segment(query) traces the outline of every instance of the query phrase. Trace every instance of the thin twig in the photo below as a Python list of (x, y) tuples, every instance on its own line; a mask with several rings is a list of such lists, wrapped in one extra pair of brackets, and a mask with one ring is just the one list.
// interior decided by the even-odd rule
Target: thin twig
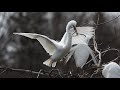
[(4, 70), (0, 73), (0, 75), (4, 73), (7, 69)]
[(116, 61), (120, 56), (118, 56), (118, 57), (112, 60), (112, 62)]
[(100, 68), (96, 68), (98, 69), (89, 77), (92, 78), (94, 74), (95, 76), (100, 70)]
[[(44, 73), (41, 73), (42, 69), (39, 70), (39, 72), (29, 70), (21, 69), (17, 69), (9, 67), (7, 67), (3, 66), (3, 68), (1, 65), (0, 69), (4, 69), (5, 67), (5, 70), (0, 73), (0, 75), (6, 71), (7, 70), (15, 71), (24, 72), (28, 73), (37, 74), (37, 78), (39, 78), (39, 75), (44, 75)], [(53, 71), (57, 71), (59, 76), (62, 78), (63, 78), (61, 74), (60, 73), (59, 69), (53, 69), (49, 72), (50, 71), (45, 71), (44, 69), (44, 72), (50, 75)], [(55, 74), (55, 73), (54, 72), (54, 74)]]
[(61, 74), (60, 73), (59, 69), (52, 69), (49, 73), (49, 77), (50, 75), (53, 71), (57, 71), (60, 77), (63, 78)]
[(8, 69), (14, 71), (26, 72), (29, 73), (38, 74), (39, 72), (28, 70), (22, 69), (18, 69), (7, 67), (0, 67), (0, 69), (6, 68), (7, 71)]
[(97, 24), (97, 26), (104, 24), (109, 23), (115, 20), (116, 18), (117, 20), (120, 16), (119, 14), (118, 16), (111, 20), (101, 23)]
[[(95, 35), (94, 33), (93, 39), (94, 47), (95, 51), (99, 54), (99, 58), (98, 67), (100, 66), (101, 62), (101, 53), (98, 49), (97, 43), (95, 39), (96, 39), (95, 36)], [(99, 22), (99, 12), (98, 14), (98, 18), (96, 24), (96, 28), (97, 30), (97, 26)]]
[[(119, 50), (114, 48), (113, 49), (109, 49), (102, 52), (100, 53), (103, 54), (109, 51), (118, 51), (119, 53)], [(92, 59), (85, 64), (85, 65), (89, 64), (92, 60)], [(99, 54), (94, 57), (96, 58), (100, 55)]]
[(38, 73), (37, 77), (38, 79), (40, 74), (42, 70), (42, 69), (40, 69)]
[(40, 73), (38, 72), (29, 70), (21, 69), (8, 68), (6, 68), (14, 71), (19, 71), (31, 73), (36, 74)]
[(98, 12), (98, 16), (97, 23), (96, 22), (97, 26), (99, 22), (99, 14)]
[[(118, 16), (114, 18), (111, 20), (107, 21), (97, 24), (94, 25), (97, 26), (109, 23), (119, 18), (120, 16), (119, 14)], [(88, 23), (84, 23), (83, 25), (80, 25), (81, 27), (89, 25)]]

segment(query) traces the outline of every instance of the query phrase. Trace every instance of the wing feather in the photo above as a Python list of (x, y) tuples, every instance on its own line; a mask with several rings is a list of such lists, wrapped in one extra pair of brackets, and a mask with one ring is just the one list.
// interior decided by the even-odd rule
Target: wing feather
[(95, 56), (93, 52), (89, 46), (87, 45), (85, 45), (86, 49), (88, 49), (89, 52), (92, 58), (92, 59), (96, 66), (98, 65), (97, 60), (96, 61)]
[[(78, 35), (75, 35), (73, 34), (73, 37), (72, 37), (72, 45), (74, 45), (74, 44), (88, 44), (89, 41), (94, 35), (95, 34), (95, 29), (93, 27), (76, 27), (78, 33), (79, 33)], [(80, 35), (80, 34), (84, 34), (84, 35)], [(86, 35), (84, 36), (84, 35)], [(86, 37), (85, 37), (86, 36)]]
[(88, 36), (93, 36), (93, 35), (95, 31), (94, 27), (78, 27), (76, 28), (78, 33), (80, 34), (84, 34)]
[(48, 53), (50, 54), (48, 55), (53, 55), (56, 49), (57, 49), (58, 44), (59, 43), (51, 39), (46, 36), (38, 34), (32, 33), (12, 33), (14, 34), (23, 36), (33, 39), (37, 39), (46, 51)]

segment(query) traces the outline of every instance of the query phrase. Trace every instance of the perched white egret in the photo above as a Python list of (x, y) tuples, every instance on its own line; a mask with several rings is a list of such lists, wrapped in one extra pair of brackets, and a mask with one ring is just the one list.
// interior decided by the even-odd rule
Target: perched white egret
[[(72, 55), (73, 55), (75, 60), (76, 66), (82, 68), (85, 64), (87, 61), (89, 57), (89, 55), (91, 55), (94, 63), (95, 63), (96, 67), (97, 66), (97, 62), (95, 58), (94, 54), (90, 47), (89, 48), (88, 44), (90, 40), (94, 35), (95, 31), (94, 27), (76, 27), (76, 28), (78, 35), (74, 35), (72, 38), (72, 44), (74, 47), (71, 48), (68, 55), (65, 57), (65, 64), (69, 61)], [(75, 32), (74, 34), (76, 34)], [(75, 44), (76, 46), (74, 46)]]
[(64, 36), (62, 38), (60, 42), (58, 42), (49, 38), (46, 36), (38, 34), (32, 33), (14, 33), (12, 34), (20, 35), (33, 39), (37, 39), (46, 51), (48, 53), (50, 53), (48, 54), (52, 56), (47, 60), (44, 62), (42, 63), (50, 67), (54, 67), (56, 66), (56, 62), (59, 60), (60, 60), (68, 53), (71, 48), (72, 42), (72, 31), (75, 31), (76, 33), (76, 27), (75, 29), (77, 22), (73, 20), (72, 20), (69, 22), (68, 23), (66, 27), (66, 32)]
[(70, 53), (64, 58), (66, 59), (65, 62), (66, 64), (70, 59), (73, 54), (75, 60), (76, 66), (77, 67), (83, 68), (83, 67), (86, 63), (89, 57), (89, 55), (91, 55), (94, 63), (95, 63), (96, 66), (97, 64), (94, 54), (89, 46), (84, 44), (79, 44), (71, 48)]
[(108, 63), (110, 64), (103, 65), (104, 67), (102, 71), (102, 75), (106, 78), (120, 78), (120, 67), (117, 63), (113, 62)]

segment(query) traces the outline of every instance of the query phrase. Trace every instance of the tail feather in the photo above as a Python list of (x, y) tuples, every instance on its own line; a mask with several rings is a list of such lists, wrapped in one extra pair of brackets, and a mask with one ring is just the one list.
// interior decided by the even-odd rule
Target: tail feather
[(49, 59), (45, 61), (44, 60), (43, 64), (49, 67), (53, 66), (52, 65), (52, 59)]
[(57, 61), (52, 63), (52, 67), (56, 67)]

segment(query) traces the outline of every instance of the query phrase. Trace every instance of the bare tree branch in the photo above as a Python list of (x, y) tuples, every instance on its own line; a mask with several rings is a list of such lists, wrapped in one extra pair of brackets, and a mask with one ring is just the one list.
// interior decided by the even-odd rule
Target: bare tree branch
[[(62, 79), (63, 77), (60, 72), (59, 69), (53, 69), (50, 71), (46, 71), (42, 69), (39, 70), (39, 72), (29, 70), (21, 69), (17, 69), (9, 67), (2, 66), (4, 67), (0, 67), (0, 69), (4, 69), (0, 74), (0, 75), (4, 73), (4, 72), (8, 70), (15, 71), (24, 72), (28, 73), (37, 74), (37, 78), (39, 78), (40, 75), (45, 75), (46, 72), (47, 75), (51, 77), (50, 75), (53, 73), (53, 74), (57, 74), (57, 77), (59, 75)], [(55, 71), (57, 71), (57, 73), (53, 72)], [(42, 70), (44, 71), (45, 73), (43, 73)]]
[(113, 21), (119, 18), (120, 16), (119, 14), (118, 16), (111, 20), (101, 23), (97, 24), (97, 26), (101, 25), (112, 22)]
[(4, 67), (0, 67), (0, 69), (4, 69), (5, 68), (5, 70), (9, 70), (16, 71), (28, 72), (29, 73), (38, 74), (39, 72), (29, 70), (21, 69), (17, 69), (9, 67)]
[(42, 69), (40, 69), (38, 73), (37, 78), (39, 78), (39, 76), (41, 73)]
[(7, 69), (4, 69), (0, 74), (0, 75), (4, 73)]
[[(112, 48), (113, 49), (108, 49), (100, 53), (103, 54), (109, 51), (115, 51), (120, 52), (118, 49)], [(92, 60), (92, 59), (85, 64), (85, 65), (89, 64)], [(99, 54), (94, 57), (96, 58), (100, 55)]]
[[(97, 44), (96, 39), (94, 34), (93, 39), (94, 47), (95, 51), (99, 54), (99, 58), (98, 67), (100, 67), (101, 61), (101, 53), (98, 49), (98, 48)], [(96, 24), (97, 25), (98, 25), (99, 21), (99, 12), (98, 14), (98, 18)], [(96, 27), (97, 30), (97, 26)]]

